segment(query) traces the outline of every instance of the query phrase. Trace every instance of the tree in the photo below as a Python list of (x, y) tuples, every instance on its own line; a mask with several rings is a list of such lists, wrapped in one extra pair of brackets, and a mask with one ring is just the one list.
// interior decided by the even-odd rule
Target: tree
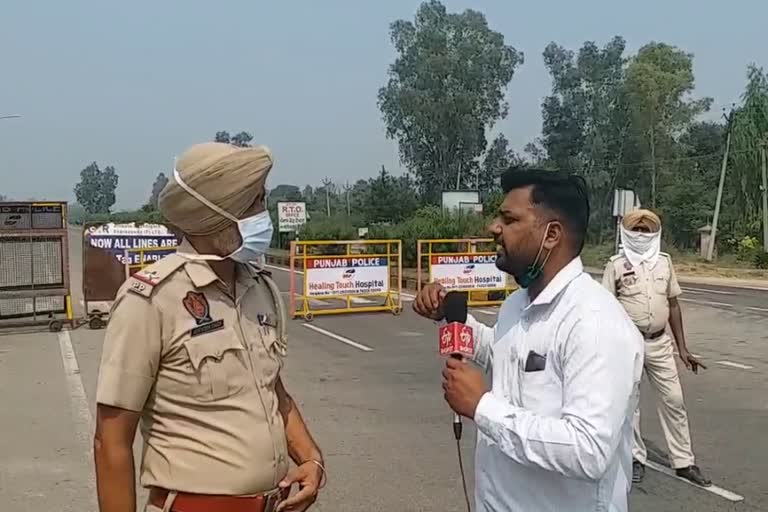
[(152, 188), (151, 195), (148, 202), (145, 206), (145, 209), (150, 210), (157, 210), (158, 204), (159, 196), (162, 191), (167, 184), (169, 180), (166, 175), (161, 171), (157, 176), (153, 184)]
[(687, 99), (694, 88), (693, 55), (666, 44), (653, 42), (640, 49), (627, 68), (626, 84), (630, 110), (633, 115), (634, 126), (646, 138), (650, 152), (651, 180), (650, 190), (651, 206), (655, 208), (657, 200), (657, 181), (659, 170), (657, 165), (659, 142), (668, 144), (692, 122), (699, 114), (708, 111), (712, 101), (711, 97), (697, 100)]
[(279, 202), (287, 202), (302, 201), (302, 194), (298, 186), (286, 184), (280, 184), (270, 191), (268, 195), (270, 205)]
[(660, 204), (664, 205), (659, 209), (664, 220), (666, 240), (681, 249), (696, 247), (699, 229), (711, 221), (718, 186), (721, 163), (724, 151), (725, 125), (712, 122), (693, 123), (680, 138), (675, 150), (679, 157), (674, 160), (674, 172), (669, 174), (664, 187), (659, 190)]
[[(760, 68), (752, 64), (748, 69), (748, 82), (742, 97), (742, 105), (734, 112), (733, 125), (733, 143), (734, 179), (738, 192), (736, 206), (739, 210), (742, 223), (757, 226), (765, 221), (767, 213), (763, 211), (763, 221), (760, 220), (760, 212), (765, 209), (762, 173), (762, 152), (768, 150), (768, 75)], [(768, 238), (764, 227), (764, 249), (768, 250)]]
[[(609, 226), (612, 191), (618, 183), (625, 181), (621, 164), (625, 156), (629, 123), (624, 92), (625, 40), (617, 35), (602, 48), (590, 41), (583, 44), (577, 54), (551, 42), (543, 52), (544, 61), (552, 79), (552, 94), (545, 98), (542, 104), (543, 127), (541, 144), (554, 167), (581, 174), (587, 182), (593, 202), (591, 229), (600, 236)], [(543, 162), (543, 153), (534, 145), (525, 149), (535, 161)]]
[(88, 214), (108, 214), (116, 201), (115, 194), (119, 179), (114, 167), (108, 166), (102, 171), (96, 163), (97, 162), (93, 162), (80, 172), (80, 182), (75, 186), (74, 191), (76, 196), (77, 202), (83, 206)]
[(231, 144), (238, 147), (251, 147), (250, 141), (252, 141), (253, 137), (249, 132), (242, 131), (231, 137), (228, 131), (220, 131), (215, 133), (214, 141), (221, 143)]
[(366, 221), (370, 223), (400, 222), (417, 209), (417, 199), (413, 182), (408, 176), (393, 177), (382, 165), (380, 172), (377, 177), (369, 180), (362, 204), (362, 212)]
[(254, 137), (247, 132), (242, 131), (232, 137), (231, 142), (234, 145), (238, 147), (251, 147), (250, 143)]
[(482, 196), (486, 197), (493, 194), (499, 190), (500, 186), (500, 177), (506, 170), (513, 166), (521, 165), (522, 161), (514, 151), (509, 147), (509, 141), (503, 134), (499, 134), (493, 141), (486, 152), (484, 158), (482, 165), (479, 169), (476, 188), (480, 191)]
[(448, 13), (439, 0), (429, 0), (420, 6), (413, 21), (398, 20), (391, 24), (391, 40), (399, 56), (389, 68), (389, 81), (378, 92), (378, 104), (386, 126), (387, 137), (398, 140), (400, 159), (414, 177), (424, 200), (437, 204), (442, 190), (459, 189), (468, 185), (478, 165), (478, 160), (487, 147), (486, 131), (507, 115), (508, 106), (504, 99), (504, 92), (516, 69), (523, 61), (523, 54), (505, 43), (503, 35), (490, 29), (483, 14), (471, 9), (459, 14)]

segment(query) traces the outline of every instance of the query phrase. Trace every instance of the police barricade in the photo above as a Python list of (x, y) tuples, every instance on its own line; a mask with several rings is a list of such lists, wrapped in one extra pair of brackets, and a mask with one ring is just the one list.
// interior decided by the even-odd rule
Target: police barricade
[(290, 247), (290, 312), (292, 318), (299, 316), (310, 322), (315, 315), (388, 311), (398, 316), (402, 310), (402, 243), (398, 240), (355, 240), (351, 241), (292, 241)]
[(0, 206), (0, 326), (47, 325), (52, 332), (61, 331), (64, 322), (73, 323), (70, 292), (67, 202), (2, 202)]
[(148, 264), (174, 252), (180, 240), (167, 226), (161, 224), (107, 223), (105, 224), (89, 224), (85, 226), (83, 237), (83, 299), (85, 312), (90, 328), (99, 329), (104, 327), (105, 321), (118, 290), (128, 277)]
[(508, 294), (517, 288), (513, 278), (495, 266), (497, 256), (494, 239), (467, 239), (446, 239), (418, 240), (417, 245), (417, 287), (420, 291), (423, 281), (437, 282), (450, 291), (468, 292), (469, 298), (468, 304), (472, 306), (485, 306), (501, 304)]

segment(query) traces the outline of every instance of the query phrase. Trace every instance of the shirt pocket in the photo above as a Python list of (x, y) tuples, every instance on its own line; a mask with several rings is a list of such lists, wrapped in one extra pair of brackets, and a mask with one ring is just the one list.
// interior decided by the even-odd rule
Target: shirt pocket
[(663, 275), (662, 276), (658, 276), (654, 278), (653, 283), (653, 288), (655, 293), (666, 296), (668, 289), (668, 280), (667, 276)]
[(625, 297), (633, 297), (638, 295), (642, 293), (642, 289), (640, 281), (636, 276), (632, 278), (625, 278), (619, 281), (618, 288), (618, 295)]
[(213, 334), (202, 335), (198, 338), (193, 337), (183, 343), (191, 365), (197, 378), (197, 382), (193, 387), (193, 393), (196, 399), (202, 402), (209, 402), (224, 399), (234, 395), (241, 391), (246, 386), (248, 373), (246, 358), (246, 351), (233, 329), (226, 329)]
[(259, 335), (261, 339), (261, 345), (255, 344), (254, 348), (257, 352), (262, 384), (266, 386), (273, 386), (283, 365), (283, 358), (278, 337), (278, 330), (274, 327), (265, 327), (259, 330)]
[[(521, 398), (523, 407), (540, 415), (558, 417), (562, 408), (562, 394), (560, 386), (554, 377), (550, 368), (539, 371), (525, 372), (521, 370), (520, 375)], [(546, 364), (551, 364), (550, 360)]]

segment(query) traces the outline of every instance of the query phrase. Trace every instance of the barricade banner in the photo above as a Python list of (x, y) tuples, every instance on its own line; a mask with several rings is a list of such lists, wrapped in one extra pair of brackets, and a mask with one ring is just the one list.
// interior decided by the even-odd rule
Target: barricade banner
[(86, 315), (90, 318), (98, 318), (90, 326), (97, 328), (103, 325), (100, 320), (109, 310), (119, 288), (130, 275), (147, 265), (175, 252), (180, 239), (166, 226), (161, 224), (108, 223), (85, 225), (83, 237), (83, 295)]
[(496, 259), (495, 242), (491, 239), (434, 239), (434, 240), (418, 240), (417, 257), (418, 290), (420, 290), (423, 282), (437, 282), (450, 291), (469, 292), (469, 305), (499, 305), (508, 294), (516, 289), (514, 281), (510, 276), (496, 267)]
[[(402, 283), (401, 242), (394, 240), (357, 240), (353, 241), (296, 241), (291, 243), (291, 257), (290, 274), (291, 284), (290, 301), (292, 318), (298, 315), (310, 321), (315, 314), (334, 314), (356, 312), (388, 311), (398, 314), (402, 311), (401, 289)], [(301, 286), (296, 284), (297, 276), (303, 271)]]

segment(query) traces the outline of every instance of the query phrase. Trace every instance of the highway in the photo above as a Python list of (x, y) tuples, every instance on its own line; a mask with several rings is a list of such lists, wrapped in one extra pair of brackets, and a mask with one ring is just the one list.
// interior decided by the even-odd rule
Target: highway
[[(289, 324), (289, 355), (283, 376), (326, 455), (330, 480), (313, 510), (331, 512), (388, 510), (419, 511), (464, 511), (455, 445), (450, 425), (452, 416), (443, 401), (440, 380), (441, 361), (436, 354), (436, 325), (413, 314), (407, 296), (403, 314), (377, 313), (316, 317), (311, 324), (298, 319)], [(768, 314), (756, 308), (768, 307), (765, 292), (686, 285), (685, 325), (690, 347), (710, 368), (698, 376), (682, 375), (698, 463), (712, 478), (717, 487), (705, 491), (669, 476), (663, 469), (665, 446), (655, 414), (653, 395), (646, 385), (643, 389), (643, 429), (653, 459), (659, 463), (631, 493), (631, 511), (657, 512), (768, 511), (768, 445), (762, 441), (768, 428)], [(0, 337), (0, 388), (4, 390), (0, 418), (4, 435), (0, 439), (0, 511), (23, 512), (36, 510), (95, 511), (94, 485), (91, 454), (95, 386), (104, 331), (92, 331), (85, 327), (71, 332), (7, 331)], [(471, 485), (474, 432), (468, 422), (461, 448)], [(494, 322), (495, 308), (474, 308), (476, 318), (490, 325)], [(288, 275), (284, 269), (271, 268), (287, 299)], [(79, 240), (70, 243), (74, 279), (78, 278)]]

